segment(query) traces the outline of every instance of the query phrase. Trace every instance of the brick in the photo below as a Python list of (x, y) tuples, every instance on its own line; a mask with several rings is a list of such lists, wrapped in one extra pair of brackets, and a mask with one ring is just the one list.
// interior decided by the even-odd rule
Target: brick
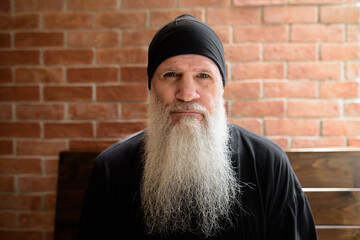
[(360, 8), (355, 6), (322, 6), (320, 9), (320, 21), (326, 23), (359, 23), (360, 15)]
[(53, 228), (53, 224), (55, 220), (55, 214), (51, 212), (37, 212), (35, 213), (26, 212), (22, 213), (19, 213), (19, 228), (26, 228), (24, 229), (32, 228), (51, 229)]
[(118, 1), (116, 0), (104, 0), (100, 1), (96, 0), (73, 0), (68, 2), (67, 3), (67, 8), (71, 10), (99, 10), (112, 9), (116, 9), (118, 6)]
[(144, 103), (123, 103), (122, 106), (122, 118), (127, 119), (145, 119), (147, 118), (148, 108), (148, 104)]
[(31, 174), (37, 174), (41, 173), (42, 169), (41, 163), (41, 159), (33, 158), (1, 158), (0, 160), (0, 164), (1, 168), (0, 169), (0, 173), (13, 174), (22, 174), (26, 173)]
[(88, 50), (87, 49), (83, 50), (45, 50), (44, 53), (44, 63), (47, 64), (90, 64), (93, 62), (94, 54), (92, 50)]
[(25, 122), (1, 122), (0, 125), (0, 137), (22, 137), (26, 138), (31, 137), (29, 138), (36, 137), (40, 137), (40, 127), (39, 123)]
[(299, 98), (312, 98), (317, 97), (317, 88), (318, 84), (315, 82), (306, 81), (304, 82), (290, 82), (278, 81), (276, 82), (264, 82), (264, 96), (267, 97), (274, 98), (278, 97)]
[(288, 66), (288, 78), (291, 79), (340, 79), (341, 77), (341, 64), (339, 63), (325, 62), (290, 62)]
[(17, 240), (25, 240), (23, 239), (30, 240), (38, 240), (42, 239), (43, 231), (44, 230), (15, 230), (3, 229), (5, 230), (0, 230), (0, 239)]
[(3, 101), (38, 101), (40, 98), (40, 90), (38, 86), (2, 86), (4, 87), (0, 87), (0, 100)]
[(312, 101), (289, 101), (288, 104), (288, 116), (291, 117), (340, 117), (340, 107), (338, 101), (314, 100), (310, 100)]
[(261, 19), (260, 16), (260, 9), (258, 8), (245, 8), (239, 7), (241, 8), (213, 8), (207, 9), (207, 23), (211, 25), (212, 24), (216, 25), (231, 24), (259, 24)]
[(131, 134), (144, 129), (147, 125), (143, 122), (99, 122), (97, 126), (97, 136), (103, 138), (114, 137), (118, 138), (119, 137), (124, 137)]
[(345, 103), (344, 108), (344, 115), (348, 117), (360, 117), (360, 102), (348, 102), (350, 103)]
[(350, 80), (354, 80), (360, 77), (360, 63), (358, 62), (353, 62), (355, 63), (349, 62), (347, 63), (346, 64), (346, 79)]
[(1, 5), (0, 6), (0, 12), (3, 13), (9, 13), (11, 10), (11, 0), (3, 0)]
[(53, 120), (57, 120), (64, 119), (65, 113), (65, 109), (64, 105), (60, 104), (18, 104), (16, 107), (16, 118), (19, 119), (36, 119), (40, 120), (44, 119)]
[(234, 0), (234, 4), (235, 6), (239, 6), (258, 5), (269, 5), (286, 4), (287, 1), (285, 0)]
[(146, 50), (142, 48), (131, 48), (111, 49), (108, 48), (104, 49), (98, 49), (97, 52), (97, 62), (101, 64), (125, 64), (140, 63), (145, 64), (147, 60), (147, 50)]
[[(58, 174), (59, 165), (59, 161), (56, 157), (56, 159), (45, 159), (44, 162), (44, 173), (47, 174)], [(58, 153), (57, 155), (59, 155)]]
[(39, 192), (52, 191), (56, 191), (57, 189), (57, 176), (55, 175), (53, 176), (20, 176), (19, 179), (19, 188), (20, 192)]
[(0, 83), (7, 83), (12, 82), (13, 79), (12, 74), (12, 70), (9, 68), (1, 68), (0, 71)]
[(360, 40), (360, 30), (358, 24), (354, 24), (354, 25), (347, 24), (347, 33), (346, 38), (347, 42), (359, 42)]
[[(13, 176), (1, 176), (0, 174), (0, 191), (3, 192), (14, 192), (15, 190), (15, 177)], [(0, 217), (0, 221), (1, 222), (2, 217)], [(0, 227), (1, 227), (1, 223), (0, 223)]]
[(359, 97), (359, 83), (357, 82), (322, 82), (320, 86), (320, 96), (326, 98), (338, 97), (339, 98), (355, 98)]
[(322, 127), (322, 135), (325, 136), (359, 136), (360, 134), (360, 121), (356, 120), (323, 120)]
[(246, 82), (240, 81), (242, 82), (228, 82), (226, 85), (225, 89), (224, 96), (226, 99), (239, 98), (259, 98), (260, 96), (260, 84), (261, 83), (252, 81), (253, 82)]
[[(230, 0), (180, 0), (178, 4), (179, 7), (223, 7), (232, 5)], [(132, 0), (127, 0), (130, 1)]]
[(289, 140), (285, 137), (268, 137), (270, 140), (277, 144), (282, 148), (284, 149), (288, 148), (289, 144)]
[(285, 25), (268, 25), (264, 26), (260, 25), (242, 25), (234, 27), (234, 41), (237, 42), (250, 42), (248, 41), (255, 42), (283, 42), (288, 41), (288, 33), (287, 26)]
[(20, 14), (16, 15), (4, 15), (0, 16), (0, 30), (15, 30), (26, 29), (30, 29), (34, 30), (39, 28), (39, 22), (40, 22), (38, 14)]
[(11, 35), (8, 33), (1, 33), (0, 36), (0, 48), (10, 48), (11, 46)]
[(354, 138), (355, 139), (351, 138), (350, 138), (348, 142), (348, 146), (351, 147), (360, 147), (360, 139)]
[(56, 194), (49, 193), (51, 194), (46, 194), (45, 197), (45, 203), (44, 210), (47, 211), (54, 211), (55, 213), (56, 209)]
[(15, 82), (28, 83), (59, 83), (63, 82), (64, 76), (63, 69), (61, 68), (37, 68), (33, 67), (35, 68), (19, 68), (15, 69)]
[(175, 7), (175, 0), (149, 0), (145, 1), (141, 0), (123, 0), (122, 2), (122, 6), (120, 6), (124, 9), (128, 9), (132, 8), (136, 9), (141, 8), (170, 8)]
[(93, 27), (94, 17), (92, 13), (78, 13), (80, 12), (74, 13), (61, 13), (55, 12), (53, 13), (44, 13), (43, 16), (43, 27), (46, 29), (68, 29), (85, 28), (89, 28)]
[(346, 145), (346, 139), (344, 138), (297, 138), (292, 140), (292, 148), (320, 148), (339, 147), (345, 147)]
[(323, 44), (321, 47), (321, 59), (324, 60), (359, 60), (360, 58), (360, 45), (352, 44), (343, 45), (335, 44)]
[[(16, 224), (17, 220), (16, 213), (14, 212), (0, 212), (0, 228), (16, 228)], [(1, 237), (1, 233), (0, 235)], [(4, 239), (3, 237), (2, 239)]]
[(92, 98), (92, 87), (88, 86), (62, 86), (64, 87), (56, 86), (46, 86), (44, 89), (44, 100), (47, 101), (90, 101)]
[(225, 27), (219, 26), (217, 27), (213, 27), (213, 29), (216, 33), (220, 39), (223, 44), (225, 44), (230, 43), (230, 39), (232, 39), (232, 28), (228, 26), (223, 26)]
[(4, 51), (0, 51), (0, 65), (22, 65), (35, 64), (39, 64), (40, 62), (40, 52), (36, 50), (2, 50)]
[(68, 68), (67, 73), (67, 82), (72, 83), (83, 83), (92, 82), (96, 83), (97, 82), (101, 83), (108, 82), (116, 82), (118, 78), (118, 68), (116, 67), (99, 67), (93, 68), (87, 67), (85, 68)]
[(132, 101), (141, 100), (147, 100), (148, 89), (147, 88), (147, 84), (131, 84), (133, 85), (129, 85), (99, 86), (97, 88), (97, 95), (96, 99), (99, 101), (119, 101), (134, 100)]
[(295, 24), (291, 26), (291, 41), (296, 42), (344, 42), (344, 27), (341, 25), (332, 24), (328, 25), (314, 24)]
[(60, 141), (38, 140), (19, 140), (17, 143), (17, 153), (21, 155), (39, 155), (44, 156), (53, 155), (57, 155), (62, 151), (66, 150), (67, 146), (65, 141)]
[(69, 107), (69, 118), (74, 120), (85, 119), (117, 119), (119, 116), (118, 104), (114, 103), (115, 104), (109, 104), (94, 103), (90, 104), (70, 104)]
[(183, 14), (187, 13), (192, 15), (197, 18), (201, 20), (205, 20), (202, 17), (202, 12), (203, 11), (199, 10), (192, 9), (187, 11), (181, 10), (155, 10), (151, 11), (150, 16), (150, 20), (151, 26), (161, 26), (165, 24), (167, 22)]
[(263, 11), (263, 16), (265, 24), (266, 23), (312, 23), (317, 22), (318, 14), (317, 7), (313, 6), (280, 6), (278, 7), (265, 7)]
[(284, 64), (282, 63), (240, 63), (236, 64), (232, 64), (232, 78), (235, 79), (271, 79), (275, 78), (279, 79), (284, 78), (285, 74)]
[(107, 31), (93, 30), (91, 31), (69, 31), (67, 41), (68, 41), (68, 45), (72, 47), (93, 47), (91, 46), (100, 47), (105, 47), (118, 46), (120, 42), (119, 32), (117, 31)]
[(0, 104), (0, 119), (12, 119), (12, 105), (10, 104)]
[(284, 101), (272, 100), (241, 100), (239, 101), (233, 101), (232, 106), (232, 116), (240, 116), (253, 117), (276, 116), (285, 116), (285, 103)]
[(343, 0), (290, 0), (289, 2), (292, 4), (313, 4), (315, 5), (320, 4), (328, 4), (343, 3)]
[(121, 67), (120, 72), (121, 70), (121, 81), (124, 82), (148, 82), (147, 69), (146, 67), (130, 66), (123, 66), (125, 67)]
[(127, 46), (135, 46), (144, 45), (148, 46), (150, 43), (157, 30), (152, 28), (150, 29), (134, 29), (124, 30), (122, 33), (122, 45)]
[(93, 137), (94, 135), (93, 125), (94, 124), (85, 122), (86, 123), (45, 123), (44, 128), (44, 134), (45, 138), (86, 138)]
[(249, 130), (257, 134), (261, 134), (261, 123), (259, 120), (255, 119), (243, 119), (233, 118), (229, 118), (229, 121), (240, 126)]
[(28, 210), (37, 211), (41, 210), (42, 206), (42, 199), (41, 195), (37, 195), (31, 194), (33, 195), (15, 194), (0, 194), (0, 199), (2, 204), (0, 205), (0, 209), (13, 210)]
[(319, 135), (319, 127), (318, 120), (316, 119), (265, 119), (265, 135), (270, 136), (278, 135), (289, 136), (315, 136)]
[(259, 44), (244, 44), (242, 45), (228, 45), (224, 47), (225, 55), (225, 59), (228, 61), (251, 61), (260, 60), (261, 49)]
[(70, 149), (68, 150), (75, 151), (102, 151), (104, 150), (116, 142), (118, 141), (116, 140), (70, 140)]
[(11, 140), (0, 140), (0, 155), (9, 155), (14, 154), (13, 149), (13, 141)]
[(20, 33), (15, 33), (15, 38), (14, 42), (16, 47), (60, 47), (64, 45), (64, 36), (62, 32), (18, 32)]
[(96, 16), (96, 26), (99, 28), (123, 28), (138, 27), (142, 27), (146, 26), (146, 12), (144, 11), (113, 11), (111, 12), (99, 12)]
[(17, 12), (30, 11), (56, 11), (63, 10), (65, 2), (64, 0), (53, 0), (49, 1), (45, 0), (30, 0), (32, 1), (26, 0), (17, 0), (15, 3), (15, 8)]
[(264, 60), (287, 60), (291, 61), (296, 60), (317, 60), (317, 48), (316, 44), (299, 44), (295, 43), (285, 44), (279, 44), (276, 43), (272, 44), (266, 44), (265, 43), (263, 52), (264, 58)]

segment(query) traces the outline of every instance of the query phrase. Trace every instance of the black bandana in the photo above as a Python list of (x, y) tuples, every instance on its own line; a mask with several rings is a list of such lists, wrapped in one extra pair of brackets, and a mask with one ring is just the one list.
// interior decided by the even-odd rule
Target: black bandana
[(148, 55), (148, 65), (147, 69), (148, 79), (148, 88), (151, 89), (151, 80), (156, 69), (163, 61), (170, 57), (183, 54), (196, 54), (205, 56), (211, 59), (218, 67), (222, 76), (223, 86), (225, 86), (226, 70), (223, 46), (219, 38), (213, 30), (206, 24), (194, 17), (188, 14), (184, 14), (172, 20), (162, 27), (155, 35), (149, 46)]

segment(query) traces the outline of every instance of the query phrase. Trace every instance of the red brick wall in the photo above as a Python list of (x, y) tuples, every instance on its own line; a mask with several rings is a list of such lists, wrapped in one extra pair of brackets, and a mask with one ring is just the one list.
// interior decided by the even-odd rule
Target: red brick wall
[(101, 150), (126, 135), (144, 128), (147, 105), (147, 79), (146, 74), (147, 46), (156, 30), (164, 23), (180, 14), (188, 12), (212, 25), (224, 43), (227, 61), (228, 78), (225, 96), (228, 102), (229, 119), (255, 132), (273, 139), (283, 147), (337, 147), (360, 146), (360, 103), (359, 99), (360, 79), (360, 34), (359, 27), (360, 12), (355, 0), (102, 0), (2, 0), (0, 6), (0, 221), (0, 239), (51, 239), (54, 225), (57, 175), (58, 153), (63, 150)]

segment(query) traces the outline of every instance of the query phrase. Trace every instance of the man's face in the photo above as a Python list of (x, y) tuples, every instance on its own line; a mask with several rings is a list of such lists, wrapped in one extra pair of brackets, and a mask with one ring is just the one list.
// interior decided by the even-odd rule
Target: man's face
[[(168, 58), (159, 65), (154, 74), (152, 81), (152, 91), (161, 98), (165, 106), (164, 107), (180, 102), (184, 103), (191, 102), (197, 103), (206, 108), (210, 115), (212, 113), (211, 104), (216, 97), (223, 94), (221, 75), (217, 65), (210, 59), (204, 56), (192, 54), (185, 54)], [(182, 116), (191, 116), (200, 121), (204, 119), (204, 114), (196, 110), (191, 110), (181, 109), (170, 112), (172, 124), (177, 123)]]

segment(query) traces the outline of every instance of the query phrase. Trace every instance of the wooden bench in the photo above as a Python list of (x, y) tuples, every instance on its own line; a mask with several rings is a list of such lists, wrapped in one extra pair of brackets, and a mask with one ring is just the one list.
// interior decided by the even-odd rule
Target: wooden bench
[[(314, 216), (320, 240), (360, 240), (360, 149), (290, 149), (286, 151), (288, 155), (292, 166), (309, 200)], [(60, 156), (58, 186), (54, 240), (71, 240), (76, 239), (77, 228), (80, 215), (82, 200), (83, 196), (94, 160), (100, 152), (61, 152)]]
[(360, 240), (360, 149), (354, 149), (348, 148), (346, 149), (299, 149), (287, 150), (287, 154), (290, 160), (292, 166), (307, 196), (311, 206), (317, 227), (317, 230), (320, 240)]

